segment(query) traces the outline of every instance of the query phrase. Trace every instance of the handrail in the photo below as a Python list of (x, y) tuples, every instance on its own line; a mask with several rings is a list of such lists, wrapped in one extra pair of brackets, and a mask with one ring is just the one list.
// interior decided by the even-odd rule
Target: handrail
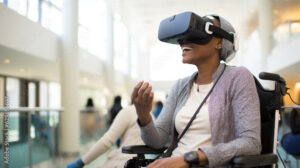
[(300, 109), (300, 105), (295, 105), (293, 106), (282, 106), (281, 109), (294, 109), (292, 108)]
[(4, 145), (3, 146), (3, 151), (8, 151), (5, 153), (3, 153), (3, 157), (2, 159), (3, 163), (2, 164), (4, 168), (8, 168), (9, 166), (9, 151), (8, 132), (9, 131), (8, 127), (9, 121), (8, 123), (9, 113), (12, 112), (17, 112), (24, 113), (27, 115), (28, 119), (27, 126), (28, 124), (28, 138), (29, 156), (28, 154), (29, 166), (31, 168), (32, 166), (32, 153), (31, 134), (31, 126), (32, 114), (36, 112), (43, 111), (47, 111), (48, 115), (50, 114), (50, 111), (54, 111), (61, 112), (63, 111), (63, 108), (52, 108), (32, 107), (12, 107), (14, 108), (8, 107), (0, 107), (0, 114), (1, 112), (4, 114), (3, 117), (3, 125), (2, 136), (3, 140), (2, 141)]
[(49, 108), (33, 107), (16, 107), (12, 108), (8, 107), (0, 107), (0, 112), (24, 112), (26, 113), (31, 112), (46, 111), (56, 111), (61, 112), (65, 109), (61, 108)]

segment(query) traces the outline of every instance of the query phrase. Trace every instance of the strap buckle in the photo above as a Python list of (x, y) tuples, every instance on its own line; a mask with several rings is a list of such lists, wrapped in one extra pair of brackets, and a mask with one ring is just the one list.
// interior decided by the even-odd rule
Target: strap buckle
[(213, 34), (213, 32), (209, 30), (210, 25), (214, 25), (210, 22), (206, 22), (205, 27), (205, 32), (208, 34)]

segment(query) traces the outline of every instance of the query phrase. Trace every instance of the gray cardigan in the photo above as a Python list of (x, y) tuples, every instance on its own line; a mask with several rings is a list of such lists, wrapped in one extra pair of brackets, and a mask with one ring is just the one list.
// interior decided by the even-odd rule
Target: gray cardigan
[[(208, 159), (209, 167), (218, 167), (227, 163), (236, 156), (246, 155), (259, 154), (261, 150), (260, 129), (260, 113), (259, 100), (253, 76), (245, 67), (239, 67), (227, 66), (222, 76), (210, 96), (209, 105), (208, 105), (212, 139), (212, 147), (199, 147), (204, 152)], [(165, 146), (168, 140), (169, 135), (172, 134), (174, 139), (175, 117), (177, 113), (184, 105), (189, 95), (192, 85), (197, 74), (197, 72), (191, 76), (178, 80), (171, 90), (161, 113), (155, 123), (151, 122), (147, 125), (143, 127), (140, 127), (143, 141), (149, 146), (155, 148), (161, 148)], [(214, 83), (224, 68), (224, 64), (220, 63), (219, 67), (213, 76), (213, 81)]]

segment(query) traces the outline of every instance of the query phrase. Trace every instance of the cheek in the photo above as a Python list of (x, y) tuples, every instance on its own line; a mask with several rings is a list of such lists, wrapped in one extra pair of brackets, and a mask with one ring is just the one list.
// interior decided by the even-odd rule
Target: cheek
[(206, 47), (202, 46), (204, 47), (200, 47), (196, 49), (195, 49), (193, 54), (197, 57), (201, 57), (199, 58), (205, 57), (211, 54), (212, 52), (211, 48), (207, 47)]

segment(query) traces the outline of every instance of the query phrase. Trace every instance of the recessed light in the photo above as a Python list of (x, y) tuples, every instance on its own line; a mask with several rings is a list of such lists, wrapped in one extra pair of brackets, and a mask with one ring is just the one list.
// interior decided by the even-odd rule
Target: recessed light
[(273, 10), (273, 13), (277, 15), (278, 13), (279, 15), (279, 11), (277, 10)]
[(3, 61), (5, 64), (9, 64), (10, 63), (10, 59), (6, 59)]

